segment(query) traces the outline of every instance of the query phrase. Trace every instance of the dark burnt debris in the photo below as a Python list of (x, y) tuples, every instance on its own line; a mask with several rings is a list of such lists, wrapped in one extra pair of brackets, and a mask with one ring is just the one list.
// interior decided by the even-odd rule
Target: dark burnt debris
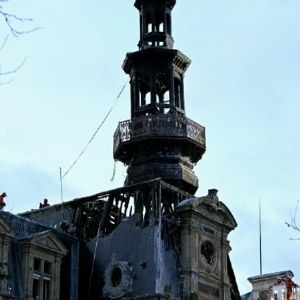
[[(47, 208), (23, 213), (22, 216), (74, 237), (81, 242), (80, 250), (79, 277), (79, 299), (88, 299), (86, 292), (99, 294), (95, 299), (191, 299), (196, 296), (184, 284), (186, 277), (192, 276), (189, 270), (191, 264), (198, 256), (190, 251), (199, 251), (200, 255), (199, 260), (193, 268), (202, 266), (199, 271), (199, 294), (216, 295), (208, 299), (240, 299), (239, 293), (230, 259), (228, 255), (229, 245), (227, 238), (228, 233), (237, 226), (236, 222), (227, 207), (217, 198), (217, 189), (210, 190), (207, 196), (198, 198), (158, 178), (132, 185), (73, 200), (62, 205), (54, 205)], [(226, 280), (228, 297), (220, 298), (219, 283), (214, 288), (207, 284), (212, 277), (215, 283), (215, 276), (220, 276), (220, 281)], [(162, 294), (154, 293), (158, 288)]]
[[(72, 201), (47, 207), (47, 209), (29, 211), (21, 214), (24, 217), (35, 220), (54, 228), (60, 229), (78, 238), (82, 241), (87, 241), (92, 239), (99, 234), (103, 236), (108, 235), (126, 218), (130, 218), (133, 214), (137, 214), (139, 217), (135, 225), (142, 228), (148, 226), (150, 215), (152, 215), (157, 219), (161, 216), (165, 225), (164, 230), (165, 236), (168, 231), (172, 231), (175, 229), (167, 230), (177, 225), (175, 214), (175, 206), (186, 199), (193, 196), (159, 179), (156, 179), (145, 182), (108, 191), (86, 197), (76, 199)], [(63, 218), (57, 212), (62, 210)], [(166, 236), (167, 241), (170, 238)]]

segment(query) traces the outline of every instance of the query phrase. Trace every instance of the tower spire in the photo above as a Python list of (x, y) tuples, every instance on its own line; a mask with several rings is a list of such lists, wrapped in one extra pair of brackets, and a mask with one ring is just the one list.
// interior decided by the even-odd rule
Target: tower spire
[(135, 7), (139, 10), (140, 14), (140, 37), (139, 48), (144, 49), (150, 47), (162, 47), (173, 48), (173, 44), (171, 20), (171, 12), (177, 0), (136, 0)]
[(184, 75), (190, 64), (190, 59), (178, 50), (173, 49), (172, 26), (171, 12), (176, 2), (175, 0), (135, 0), (135, 7), (139, 10), (140, 20), (140, 32), (139, 51), (127, 54), (123, 66), (124, 71), (130, 76), (131, 96), (131, 120), (120, 122), (114, 137), (114, 158), (128, 165), (126, 184), (131, 184), (156, 178), (160, 178), (192, 194), (198, 189), (198, 180), (192, 168), (201, 158), (205, 150), (205, 128), (187, 118), (185, 112), (184, 85)]

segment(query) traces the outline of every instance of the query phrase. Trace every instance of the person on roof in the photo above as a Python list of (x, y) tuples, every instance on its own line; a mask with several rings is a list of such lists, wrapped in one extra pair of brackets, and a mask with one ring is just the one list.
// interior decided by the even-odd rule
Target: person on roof
[(7, 195), (5, 192), (1, 194), (0, 197), (0, 209), (2, 210), (6, 205), (5, 201), (4, 200), (5, 197), (7, 197)]
[(40, 203), (39, 208), (45, 208), (50, 206), (49, 202), (48, 204), (48, 199), (45, 198), (43, 202), (44, 203)]

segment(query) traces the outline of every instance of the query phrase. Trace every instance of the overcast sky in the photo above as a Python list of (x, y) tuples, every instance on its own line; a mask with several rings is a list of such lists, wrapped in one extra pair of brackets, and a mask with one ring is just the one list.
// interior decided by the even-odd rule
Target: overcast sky
[[(179, 0), (173, 12), (173, 34), (176, 47), (192, 59), (192, 64), (185, 77), (185, 97), (188, 117), (205, 126), (207, 134), (207, 151), (195, 169), (201, 183), (197, 195), (206, 195), (208, 188), (218, 188), (220, 198), (231, 210), (240, 226), (229, 236), (232, 248), (231, 257), (241, 293), (249, 291), (248, 277), (259, 274), (258, 215), (258, 203), (261, 198), (263, 219), (263, 272), (272, 272), (292, 269), (300, 282), (299, 263), (300, 241), (288, 240), (298, 236), (284, 225), (300, 197), (299, 177), (300, 169), (299, 101), (300, 97), (300, 0)], [(138, 40), (138, 12), (133, 6), (133, 1), (118, 0), (112, 1), (91, 0), (85, 1), (12, 0), (3, 7), (10, 12), (35, 19), (32, 24), (14, 24), (20, 29), (42, 27), (39, 31), (17, 38), (10, 36), (5, 47), (0, 53), (1, 71), (12, 70), (26, 58), (25, 64), (15, 75), (0, 78), (2, 83), (14, 78), (11, 83), (0, 86), (0, 192), (5, 191), (8, 195), (6, 209), (16, 213), (38, 207), (40, 201), (47, 196), (50, 203), (60, 203), (59, 168), (67, 170), (87, 142), (110, 108), (123, 85), (128, 79), (120, 68), (127, 51), (136, 51)], [(115, 179), (111, 182), (114, 164), (112, 154), (113, 133), (119, 121), (129, 119), (129, 90), (128, 84), (117, 105), (86, 153), (64, 180), (64, 199), (68, 200), (122, 186), (126, 172), (122, 164), (118, 163)], [(1, 19), (0, 38), (4, 39), (8, 31)]]

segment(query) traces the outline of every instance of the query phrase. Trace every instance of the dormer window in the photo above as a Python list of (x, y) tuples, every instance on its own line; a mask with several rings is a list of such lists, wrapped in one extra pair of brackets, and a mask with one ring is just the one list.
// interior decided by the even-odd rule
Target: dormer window
[(33, 299), (36, 300), (41, 300), (39, 299), (47, 300), (51, 300), (50, 295), (52, 278), (51, 269), (51, 263), (42, 259), (38, 258), (34, 258), (34, 262), (33, 283), (32, 289), (33, 293)]
[(56, 238), (56, 236), (49, 231), (44, 231), (46, 232), (31, 235), (31, 236), (20, 241), (21, 261), (25, 263), (23, 267), (24, 273), (24, 278), (26, 294), (26, 299), (41, 300), (57, 300), (60, 296), (60, 287), (61, 265), (63, 257), (67, 254), (67, 250), (63, 244)]

